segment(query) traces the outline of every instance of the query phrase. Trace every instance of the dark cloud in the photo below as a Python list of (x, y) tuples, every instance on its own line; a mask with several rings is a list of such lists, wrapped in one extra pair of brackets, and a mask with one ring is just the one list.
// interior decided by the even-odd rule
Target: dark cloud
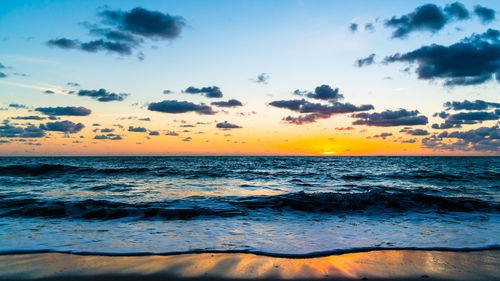
[(84, 51), (91, 52), (106, 51), (116, 53), (120, 55), (130, 55), (132, 52), (132, 48), (129, 44), (118, 42), (106, 41), (102, 39), (98, 39), (100, 40), (95, 40), (87, 42), (81, 43), (80, 44), (79, 48)]
[(335, 130), (346, 131), (344, 130), (348, 131), (351, 130), (355, 130), (355, 128), (350, 126), (348, 127), (339, 127), (335, 128)]
[(131, 132), (147, 132), (147, 129), (143, 127), (137, 127), (129, 126), (128, 131)]
[(428, 4), (421, 6), (417, 7), (414, 12), (404, 15), (400, 17), (394, 17), (390, 19), (385, 21), (385, 26), (395, 29), (392, 35), (393, 38), (406, 38), (411, 32), (418, 31), (429, 31), (434, 33), (440, 30), (445, 26), (447, 19), (441, 8), (433, 4)]
[(4, 73), (2, 72), (1, 72), (0, 73), (0, 78), (4, 78), (8, 76)]
[(243, 127), (230, 123), (229, 123), (226, 121), (219, 123), (216, 124), (216, 128), (223, 129), (234, 129), (241, 128)]
[(161, 112), (178, 114), (180, 113), (195, 112), (199, 114), (208, 115), (213, 115), (217, 113), (209, 106), (204, 104), (195, 104), (187, 101), (167, 100), (161, 101), (163, 102), (149, 103), (148, 110)]
[(439, 117), (443, 119), (446, 119), (450, 114), (446, 112), (443, 111), (438, 113), (433, 114), (433, 117)]
[(314, 92), (310, 92), (298, 90), (298, 89), (293, 92), (294, 95), (304, 96), (308, 98), (320, 100), (324, 101), (328, 101), (328, 104), (310, 102), (304, 99), (284, 100), (273, 101), (268, 104), (271, 106), (288, 109), (296, 112), (306, 114), (296, 117), (290, 116), (283, 118), (285, 122), (298, 125), (316, 122), (316, 120), (329, 118), (333, 115), (337, 114), (350, 113), (360, 111), (367, 111), (373, 109), (373, 105), (366, 105), (356, 106), (349, 103), (341, 103), (336, 100), (343, 99), (343, 95), (339, 93), (339, 88), (334, 89), (327, 85), (322, 85), (315, 88)]
[(8, 105), (10, 106), (9, 107), (17, 109), (22, 109), (27, 108), (27, 106), (22, 104), (18, 104), (12, 103)]
[(376, 55), (373, 53), (368, 56), (369, 57), (363, 58), (356, 60), (355, 65), (360, 68), (366, 66), (372, 65), (375, 61), (374, 59)]
[(179, 134), (173, 131), (167, 131), (165, 134), (165, 135), (170, 136), (179, 136)]
[(40, 138), (45, 136), (45, 132), (42, 130), (32, 125), (29, 125), (29, 126), (25, 128), (21, 127), (17, 127), (6, 124), (7, 125), (0, 125), (0, 138)]
[(44, 93), (49, 94), (54, 94), (54, 91), (50, 90), (45, 90)]
[(496, 11), (492, 9), (478, 5), (477, 4), (474, 8), (474, 12), (480, 19), (480, 20), (483, 24), (487, 24), (495, 20), (495, 17)]
[(149, 135), (154, 136), (158, 136), (159, 134), (159, 132), (157, 131), (151, 131), (150, 130)]
[(208, 87), (198, 88), (191, 86), (182, 92), (192, 94), (200, 94), (204, 95), (209, 98), (219, 98), (223, 97), (223, 95), (219, 87), (215, 86)]
[[(443, 105), (446, 109), (447, 110), (485, 110), (489, 109), (500, 108), (500, 103), (487, 102), (482, 100), (478, 100), (472, 101), (464, 100), (463, 102), (457, 101), (447, 102)], [(445, 118), (448, 116), (444, 117)]]
[[(500, 147), (500, 130), (498, 126), (491, 127), (483, 127), (467, 131), (456, 131), (449, 133), (446, 131), (438, 135), (434, 135), (430, 137), (422, 139), (422, 146), (426, 148), (431, 148), (437, 150), (454, 150), (469, 151), (473, 150), (478, 151), (499, 151)], [(444, 141), (448, 139), (452, 141)]]
[(446, 14), (450, 17), (460, 20), (465, 20), (470, 18), (470, 14), (466, 7), (461, 3), (459, 2), (454, 2), (454, 3), (446, 5), (444, 9), (443, 9)]
[(150, 121), (152, 120), (148, 117), (144, 118), (140, 118), (137, 120), (142, 121)]
[[(179, 16), (174, 16), (157, 11), (150, 11), (141, 7), (137, 7), (129, 11), (113, 10), (106, 9), (100, 12), (99, 16), (103, 18), (102, 23), (104, 27), (97, 24), (84, 24), (89, 30), (90, 35), (98, 37), (98, 39), (86, 42), (74, 39), (62, 38), (54, 39), (47, 42), (48, 46), (66, 49), (77, 49), (89, 52), (105, 51), (121, 55), (131, 55), (135, 49), (141, 48), (145, 39), (158, 40), (172, 40), (179, 37), (182, 30), (186, 24), (184, 19)], [(139, 50), (137, 53), (139, 60), (144, 60), (144, 54)]]
[(391, 133), (382, 133), (378, 135), (373, 136), (375, 137), (373, 138), (381, 138), (385, 140), (387, 137), (393, 136), (393, 134)]
[(319, 119), (326, 119), (331, 117), (332, 115), (337, 114), (350, 113), (358, 111), (365, 111), (373, 109), (372, 105), (355, 106), (349, 103), (340, 103), (336, 102), (329, 104), (312, 103), (303, 99), (301, 100), (283, 100), (270, 102), (269, 105), (280, 108), (284, 108), (301, 113), (306, 113), (306, 115), (295, 117), (289, 116), (283, 119), (285, 122), (299, 125), (307, 123), (312, 123)]
[(122, 139), (121, 135), (118, 135), (110, 133), (111, 134), (103, 135), (96, 135), (94, 138), (94, 139), (99, 140), (122, 140)]
[(0, 69), (7, 68), (2, 64), (0, 63)]
[(371, 23), (366, 23), (364, 27), (364, 30), (371, 33), (375, 31), (375, 28), (373, 24)]
[(47, 131), (58, 131), (66, 133), (76, 133), (82, 130), (85, 126), (81, 123), (74, 123), (71, 121), (66, 120), (64, 121), (49, 122), (45, 124), (40, 124), (40, 129)]
[(429, 132), (427, 130), (421, 129), (413, 129), (415, 130), (409, 129), (403, 129), (399, 132), (405, 132), (407, 134), (415, 136), (424, 136), (429, 135)]
[(298, 89), (293, 92), (294, 95), (305, 96), (309, 98), (323, 100), (336, 101), (340, 99), (343, 99), (343, 95), (339, 93), (339, 89), (337, 88), (333, 89), (331, 86), (327, 85), (322, 85), (315, 88), (314, 92), (302, 91)]
[(213, 102), (210, 104), (219, 107), (234, 107), (243, 106), (243, 104), (239, 101), (235, 99), (231, 99), (227, 101)]
[(170, 90), (169, 90), (165, 90), (164, 89), (163, 94), (170, 94), (174, 92)]
[(101, 102), (118, 101), (122, 101), (130, 94), (122, 93), (113, 93), (101, 88), (102, 89), (96, 90), (80, 90), (78, 93), (79, 96), (87, 96), (97, 100)]
[[(385, 21), (385, 26), (393, 29), (392, 38), (407, 38), (410, 33), (418, 31), (425, 31), (435, 33), (441, 30), (448, 24), (454, 21), (462, 21), (470, 18), (470, 13), (466, 7), (460, 2), (455, 2), (445, 6), (443, 9), (434, 4), (426, 4), (418, 7), (411, 13), (398, 17), (393, 17)], [(490, 10), (487, 7), (483, 9)], [(476, 8), (474, 11), (477, 15)]]
[(249, 79), (252, 81), (256, 83), (263, 84), (267, 84), (269, 79), (270, 79), (270, 76), (266, 73), (262, 73), (258, 75), (256, 79)]
[(173, 39), (178, 38), (183, 28), (186, 24), (184, 18), (178, 16), (174, 16), (157, 11), (150, 11), (140, 7), (137, 7), (127, 12), (116, 10), (105, 10), (100, 13), (106, 20), (109, 25), (113, 25), (123, 32), (128, 32), (145, 37), (156, 39)]
[(183, 139), (182, 140), (182, 141), (187, 142), (191, 141), (193, 139), (191, 137), (187, 137)]
[(483, 121), (498, 120), (500, 119), (500, 115), (495, 112), (475, 111), (470, 112), (462, 112), (454, 114), (451, 114), (447, 116), (444, 123), (438, 124), (433, 124), (431, 127), (434, 129), (443, 129), (456, 128), (460, 128), (464, 125), (468, 125), (482, 123)]
[(79, 83), (73, 82), (68, 82), (67, 85), (70, 86), (74, 87), (78, 87), (81, 85)]
[(110, 128), (103, 128), (105, 129), (100, 129), (100, 132), (103, 133), (110, 133), (114, 131), (116, 129)]
[(65, 38), (61, 38), (57, 39), (49, 40), (47, 43), (47, 45), (53, 47), (57, 47), (65, 49), (74, 49), (79, 48), (80, 44), (81, 43), (77, 40), (73, 40)]
[(41, 107), (35, 108), (35, 110), (47, 115), (58, 116), (87, 116), (91, 114), (91, 110), (82, 106), (78, 107), (75, 107), (70, 106), (66, 107)]
[(385, 58), (385, 63), (403, 62), (411, 64), (416, 63), (418, 67), (416, 71), (418, 78), (424, 80), (443, 79), (446, 86), (469, 85), (474, 85), (481, 84), (490, 80), (495, 76), (500, 82), (500, 31), (491, 29), (482, 34), (476, 34), (459, 42), (449, 46), (444, 46), (435, 44), (422, 47), (413, 51), (402, 54), (398, 53)]
[(351, 115), (354, 118), (360, 118), (352, 123), (355, 125), (359, 125), (378, 126), (382, 127), (393, 126), (405, 126), (420, 125), (424, 125), (428, 123), (427, 117), (422, 115), (418, 115), (419, 111), (416, 110), (412, 111), (408, 111), (405, 109), (400, 109), (395, 111), (387, 110), (383, 112), (379, 113), (359, 113)]
[(18, 120), (42, 120), (46, 119), (45, 117), (35, 116), (19, 116), (15, 117), (11, 117), (11, 119)]
[(351, 23), (349, 26), (349, 30), (353, 33), (357, 31), (358, 29), (358, 24), (354, 23)]

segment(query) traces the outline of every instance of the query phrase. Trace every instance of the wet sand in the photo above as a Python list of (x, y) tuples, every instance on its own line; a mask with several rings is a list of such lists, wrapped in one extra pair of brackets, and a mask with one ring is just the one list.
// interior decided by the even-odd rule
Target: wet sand
[(281, 280), (285, 279), (304, 280), (319, 279), (342, 280), (500, 280), (500, 250), (488, 250), (467, 252), (408, 250), (381, 250), (310, 258), (284, 258), (242, 253), (212, 253), (171, 255), (117, 256), (80, 255), (57, 253), (23, 254), (14, 254), (0, 255), (0, 280), (175, 280)]

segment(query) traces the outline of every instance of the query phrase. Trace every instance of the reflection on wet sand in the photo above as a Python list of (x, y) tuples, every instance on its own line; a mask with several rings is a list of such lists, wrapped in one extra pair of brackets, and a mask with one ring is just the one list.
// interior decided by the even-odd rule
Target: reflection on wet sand
[(439, 251), (396, 250), (384, 250), (313, 258), (280, 258), (242, 253), (219, 253), (185, 254), (165, 256), (154, 255), (146, 256), (111, 256), (77, 255), (54, 253), (11, 255), (0, 256), (0, 279), (25, 280), (39, 279), (48, 280), (65, 280), (69, 278), (79, 280), (130, 280), (139, 278), (143, 280), (202, 279), (265, 279), (269, 280), (286, 279), (363, 279), (372, 280), (376, 279), (433, 280), (500, 280), (500, 251), (453, 252)]

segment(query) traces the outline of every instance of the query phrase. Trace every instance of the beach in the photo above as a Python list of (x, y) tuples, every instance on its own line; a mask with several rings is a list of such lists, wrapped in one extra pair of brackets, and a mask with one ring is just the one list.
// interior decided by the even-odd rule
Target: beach
[(11, 254), (0, 256), (0, 280), (7, 280), (251, 280), (309, 280), (313, 279), (334, 280), (499, 280), (500, 250), (490, 250), (463, 252), (459, 251), (387, 250), (372, 251), (311, 258), (294, 258), (274, 257), (245, 253), (207, 253), (164, 255), (121, 256), (80, 255), (59, 253)]

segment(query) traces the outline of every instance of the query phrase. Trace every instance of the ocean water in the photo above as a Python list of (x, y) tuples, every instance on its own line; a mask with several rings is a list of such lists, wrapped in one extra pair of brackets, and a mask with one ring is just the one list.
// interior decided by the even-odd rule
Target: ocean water
[(0, 158), (0, 252), (31, 251), (59, 251), (119, 254), (230, 251), (244, 251), (283, 255), (298, 255), (379, 248), (440, 248), (461, 249), (498, 248), (500, 244), (500, 157), (69, 157), (11, 158)]

